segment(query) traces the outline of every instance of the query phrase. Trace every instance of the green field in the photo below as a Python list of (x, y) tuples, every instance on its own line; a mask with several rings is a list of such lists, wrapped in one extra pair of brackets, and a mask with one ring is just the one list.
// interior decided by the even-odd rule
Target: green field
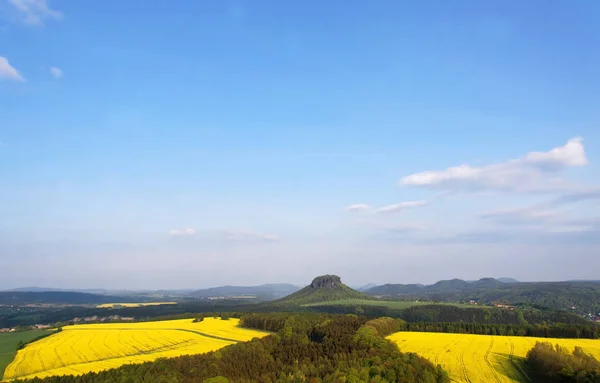
[(17, 345), (21, 340), (25, 343), (35, 339), (36, 338), (48, 332), (44, 330), (31, 330), (33, 331), (28, 331), (8, 333), (0, 333), (0, 378), (2, 378), (5, 369), (13, 360), (17, 352)]
[(416, 302), (414, 301), (392, 301), (378, 300), (356, 299), (340, 299), (342, 300), (337, 300), (307, 304), (302, 306), (326, 306), (337, 305), (360, 306), (377, 306), (386, 307), (392, 309), (405, 309), (413, 306), (437, 304), (454, 306), (464, 308), (476, 308), (480, 306), (456, 303), (445, 303), (421, 301)]

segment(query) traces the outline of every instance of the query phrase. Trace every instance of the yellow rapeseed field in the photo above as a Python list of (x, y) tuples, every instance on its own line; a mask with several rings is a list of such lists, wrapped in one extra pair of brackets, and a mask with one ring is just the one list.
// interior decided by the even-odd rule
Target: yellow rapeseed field
[(553, 344), (558, 344), (571, 350), (576, 346), (581, 347), (596, 358), (600, 360), (600, 340), (580, 339), (564, 339), (504, 336), (411, 332), (398, 332), (387, 337), (397, 344), (401, 351), (416, 353), (431, 360), (435, 364), (441, 364), (449, 373), (452, 380), (458, 382), (485, 383), (530, 382), (524, 362), (527, 352), (538, 342), (549, 342)]
[(190, 354), (206, 353), (240, 341), (246, 341), (256, 337), (264, 337), (268, 333), (241, 328), (238, 319), (223, 320), (214, 318), (206, 318), (201, 322), (193, 323), (193, 319), (149, 322), (97, 324), (86, 324), (63, 327), (63, 331), (28, 345), (18, 352), (14, 360), (6, 369), (3, 379), (30, 378), (73, 374), (77, 375), (89, 372), (95, 372), (127, 364), (151, 361), (161, 357), (172, 357)]
[(102, 304), (95, 306), (98, 308), (114, 308), (115, 306), (128, 307), (134, 307), (151, 306), (164, 305), (177, 304), (177, 302), (146, 302), (144, 303), (108, 303)]

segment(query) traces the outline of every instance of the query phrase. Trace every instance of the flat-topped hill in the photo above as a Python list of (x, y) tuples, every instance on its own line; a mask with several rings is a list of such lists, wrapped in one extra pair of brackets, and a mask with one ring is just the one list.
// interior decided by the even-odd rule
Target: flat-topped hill
[(306, 304), (344, 299), (368, 299), (367, 295), (353, 289), (342, 283), (340, 277), (335, 275), (323, 275), (315, 278), (311, 284), (292, 294), (276, 302), (280, 303), (284, 303), (300, 305)]

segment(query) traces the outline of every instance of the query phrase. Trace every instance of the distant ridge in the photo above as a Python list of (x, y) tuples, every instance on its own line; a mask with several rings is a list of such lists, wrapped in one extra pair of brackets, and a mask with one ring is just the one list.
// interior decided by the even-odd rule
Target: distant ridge
[(246, 296), (254, 296), (258, 299), (265, 300), (272, 300), (282, 298), (301, 289), (297, 286), (290, 284), (280, 283), (282, 284), (267, 284), (256, 286), (223, 286), (215, 287), (193, 291), (189, 295), (192, 297), (200, 298), (219, 297)]
[(458, 279), (440, 281), (430, 285), (416, 285), (388, 284), (374, 287), (364, 292), (369, 295), (377, 298), (386, 297), (405, 300), (419, 300), (449, 302), (471, 302), (479, 304), (498, 304), (523, 305), (558, 310), (564, 310), (588, 317), (600, 312), (600, 283), (592, 281), (534, 282), (503, 282), (498, 279), (490, 278), (483, 278), (476, 281), (468, 282)]
[(322, 302), (343, 299), (370, 299), (367, 295), (351, 288), (341, 282), (341, 278), (336, 275), (324, 275), (314, 278), (311, 284), (292, 294), (275, 302), (279, 303), (301, 305), (312, 303)]
[(24, 287), (11, 289), (2, 291), (21, 292), (76, 292), (81, 293), (98, 294), (102, 294), (107, 291), (104, 289), (71, 289), (55, 288), (37, 287), (34, 286), (30, 287)]
[(357, 288), (354, 289), (356, 290), (362, 292), (374, 287), (377, 286), (376, 284), (372, 283), (368, 283), (368, 284), (361, 286)]
[(374, 296), (406, 295), (410, 295), (428, 293), (449, 293), (479, 289), (496, 288), (509, 285), (493, 278), (483, 278), (476, 281), (468, 282), (457, 278), (449, 280), (441, 280), (431, 285), (411, 284), (387, 284), (371, 288), (365, 291), (366, 294)]
[(0, 293), (0, 304), (45, 304), (49, 303), (54, 304), (90, 304), (113, 303), (122, 303), (128, 301), (123, 297), (119, 297), (78, 292), (60, 291), (27, 292), (19, 291), (6, 291)]

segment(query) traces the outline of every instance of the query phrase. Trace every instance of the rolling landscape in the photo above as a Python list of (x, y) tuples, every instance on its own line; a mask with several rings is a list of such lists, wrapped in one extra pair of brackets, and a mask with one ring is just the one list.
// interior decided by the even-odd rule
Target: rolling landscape
[[(292, 376), (314, 372), (316, 358), (329, 358), (330, 347), (349, 347), (386, 355), (387, 364), (396, 365), (394, 374), (403, 373), (401, 381), (514, 382), (545, 381), (530, 360), (530, 351), (540, 344), (552, 344), (551, 352), (566, 353), (575, 360), (579, 354), (594, 359), (600, 358), (600, 319), (596, 313), (585, 313), (572, 308), (580, 303), (582, 290), (591, 301), (600, 302), (600, 283), (588, 281), (525, 283), (486, 278), (471, 282), (456, 279), (439, 282), (428, 286), (388, 284), (372, 287), (361, 292), (346, 286), (338, 275), (322, 275), (303, 288), (285, 284), (239, 287), (225, 286), (189, 292), (187, 296), (173, 295), (174, 301), (123, 302), (131, 295), (118, 296), (64, 291), (1, 291), (0, 320), (4, 327), (0, 335), (1, 365), (4, 381), (67, 382), (117, 382), (154, 373), (180, 381), (211, 381), (213, 373), (227, 380), (282, 379), (282, 370)], [(356, 376), (359, 381), (381, 374), (390, 377), (380, 368), (346, 370), (341, 365), (334, 370)], [(247, 357), (256, 358), (255, 352), (264, 353), (264, 361), (255, 361), (244, 370), (229, 370), (253, 350)], [(306, 354), (301, 365), (286, 365), (287, 352), (300, 356), (290, 348), (300, 347)], [(413, 363), (410, 355), (418, 355), (420, 370), (406, 370), (407, 363)], [(522, 301), (522, 292), (533, 289), (539, 298)], [(187, 371), (189, 364), (211, 368)], [(324, 368), (325, 380), (336, 379)], [(289, 291), (283, 298), (272, 291)], [(356, 350), (343, 358), (354, 359)]]
[(0, 0), (0, 383), (600, 383), (600, 0), (377, 0)]

